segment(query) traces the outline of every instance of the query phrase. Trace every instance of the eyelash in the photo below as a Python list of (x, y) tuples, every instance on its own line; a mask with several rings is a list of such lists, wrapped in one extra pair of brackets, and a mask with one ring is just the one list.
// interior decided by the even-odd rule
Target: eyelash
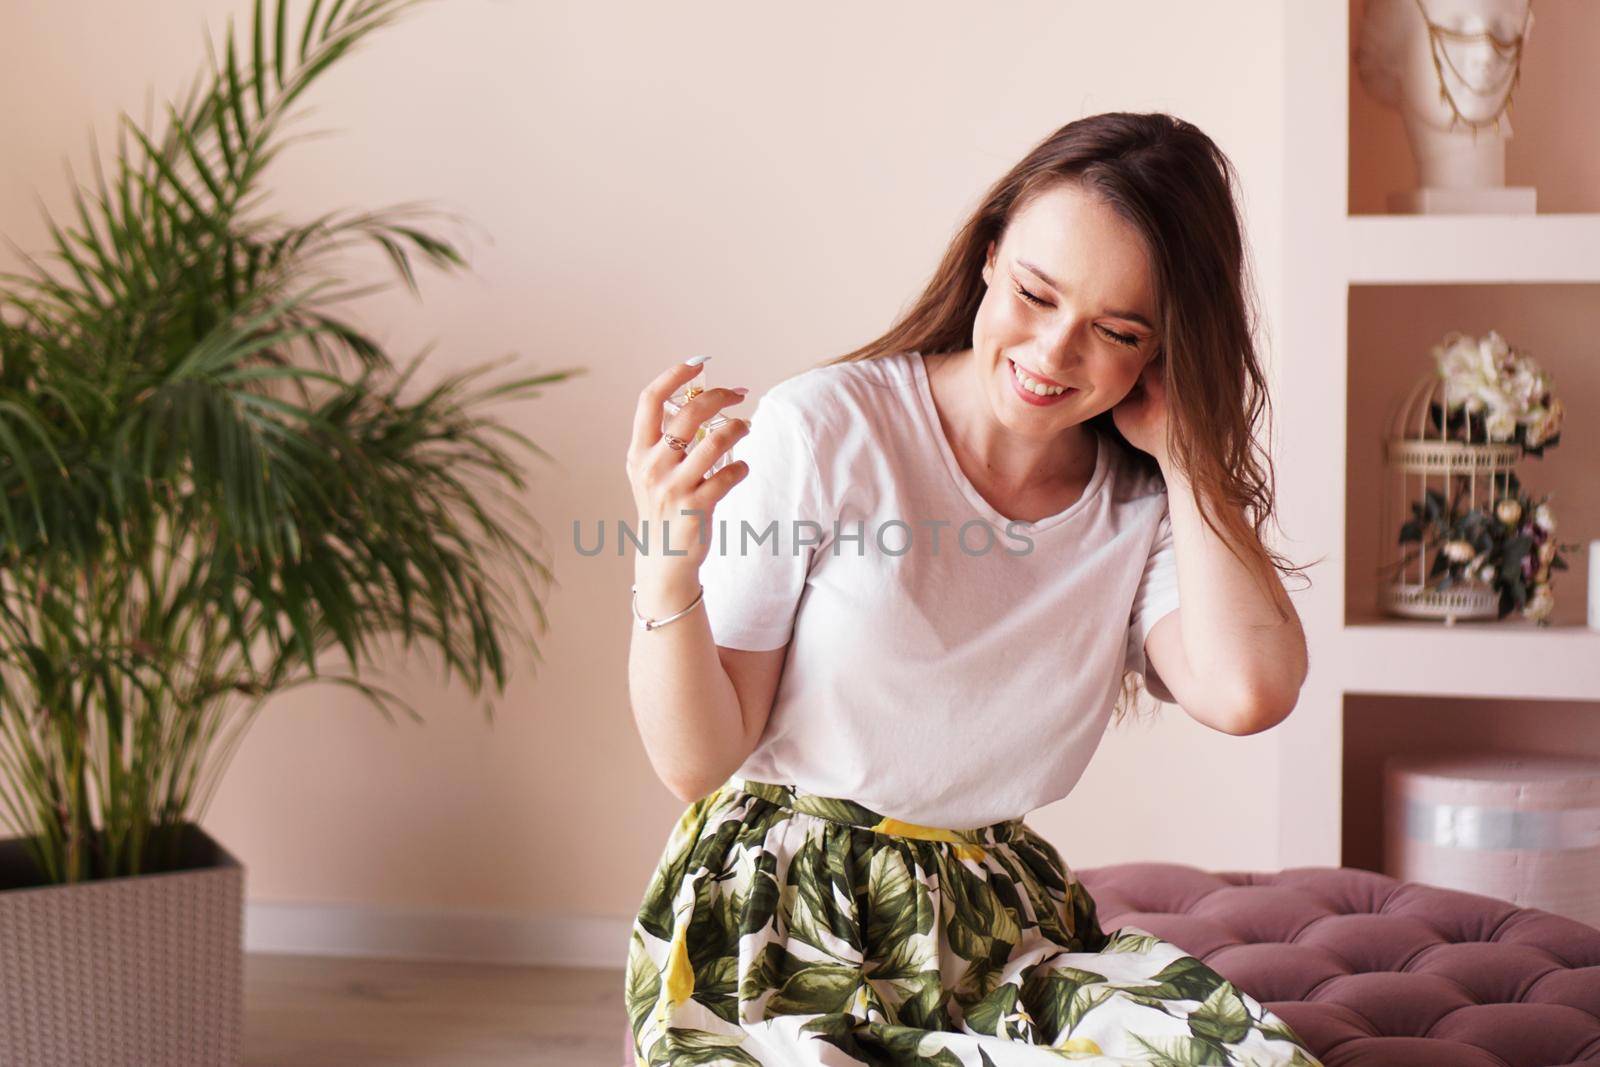
[[(1139, 338), (1121, 334), (1101, 326), (1096, 326), (1116, 343), (1131, 348), (1138, 348)], [(1014, 288), (1019, 295), (1031, 303), (1040, 306), (1044, 306), (1045, 302), (1031, 293), (1021, 286), (1014, 283)]]

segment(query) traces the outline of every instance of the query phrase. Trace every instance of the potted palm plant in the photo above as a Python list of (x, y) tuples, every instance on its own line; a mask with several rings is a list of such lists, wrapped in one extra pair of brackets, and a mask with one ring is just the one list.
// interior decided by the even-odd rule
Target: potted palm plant
[(418, 207), (329, 214), (298, 225), (261, 217), (253, 203), (292, 104), (332, 65), (419, 0), (316, 0), (292, 19), (287, 0), (268, 12), (255, 0), (251, 30), (236, 37), (232, 22), (185, 100), (141, 126), (124, 116), (112, 167), (95, 157), (93, 188), (75, 184), (70, 222), (49, 221), (55, 269), (24, 253), (25, 272), (0, 276), (0, 822), (13, 836), (0, 843), (0, 1064), (237, 1063), (242, 1016), (242, 867), (197, 823), (238, 740), (268, 698), (318, 680), (351, 686), (393, 722), (394, 709), (422, 718), (396, 694), (360, 675), (381, 640), (433, 648), (475, 691), (505, 689), (509, 658), (501, 630), (523, 635), (534, 660), (549, 569), (536, 548), (543, 532), (515, 493), (525, 488), (517, 452), (545, 453), (483, 409), (580, 372), (577, 368), (479, 386), (480, 366), (423, 389), (409, 386), (422, 354), (402, 366), (337, 308), (351, 294), (334, 272), (342, 250), (364, 243), (382, 250), (399, 281), (416, 291), (415, 265), (466, 266), (455, 245), (425, 228)]

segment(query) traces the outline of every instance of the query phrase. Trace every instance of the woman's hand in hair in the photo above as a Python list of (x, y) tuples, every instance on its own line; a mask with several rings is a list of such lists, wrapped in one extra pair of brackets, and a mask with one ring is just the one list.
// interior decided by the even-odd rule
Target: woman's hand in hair
[(1165, 382), (1166, 355), (1159, 354), (1147, 363), (1135, 385), (1125, 398), (1112, 408), (1112, 417), (1117, 429), (1130, 444), (1152, 455), (1165, 467), (1167, 460), (1167, 432), (1168, 410)]

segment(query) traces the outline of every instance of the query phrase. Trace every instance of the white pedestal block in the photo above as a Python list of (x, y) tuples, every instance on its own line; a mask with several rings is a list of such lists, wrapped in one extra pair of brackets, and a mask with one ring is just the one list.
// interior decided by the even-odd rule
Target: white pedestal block
[(1403, 214), (1492, 214), (1523, 215), (1536, 213), (1537, 188), (1533, 187), (1504, 187), (1465, 189), (1427, 187), (1390, 194), (1387, 198), (1388, 212)]

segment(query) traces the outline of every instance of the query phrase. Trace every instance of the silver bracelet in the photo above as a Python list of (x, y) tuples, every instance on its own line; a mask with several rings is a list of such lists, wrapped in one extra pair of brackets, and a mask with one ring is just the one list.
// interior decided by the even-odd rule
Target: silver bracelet
[(666, 625), (690, 613), (702, 601), (704, 589), (702, 584), (694, 600), (686, 607), (675, 614), (659, 619), (649, 619), (639, 613), (637, 606), (637, 584), (631, 586), (632, 598), (632, 609), (641, 629), (647, 631)]

